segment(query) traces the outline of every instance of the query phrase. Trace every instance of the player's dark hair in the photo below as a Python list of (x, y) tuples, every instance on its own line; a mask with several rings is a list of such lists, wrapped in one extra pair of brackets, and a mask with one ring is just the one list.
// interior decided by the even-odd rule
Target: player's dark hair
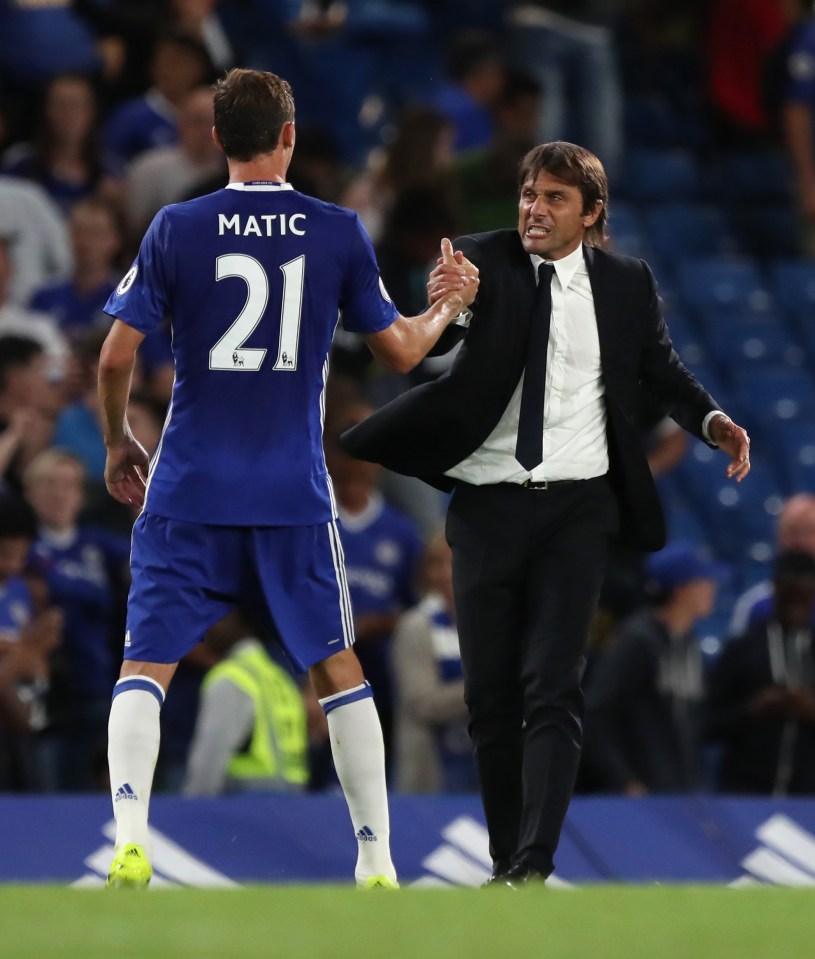
[(536, 146), (525, 155), (521, 162), (519, 172), (519, 187), (528, 181), (534, 181), (542, 171), (550, 173), (568, 184), (579, 188), (583, 199), (583, 216), (593, 212), (598, 200), (603, 202), (600, 214), (594, 224), (587, 229), (585, 237), (589, 245), (602, 246), (607, 239), (605, 231), (608, 217), (608, 182), (602, 163), (594, 154), (582, 147), (565, 141), (554, 141)]
[(12, 370), (27, 366), (33, 359), (44, 352), (41, 343), (27, 337), (11, 335), (0, 336), (0, 392), (6, 389), (7, 381), (7, 374)]
[(273, 151), (278, 143), (283, 124), (294, 120), (294, 101), (289, 83), (271, 72), (235, 68), (231, 70), (214, 85), (214, 119), (215, 127), (227, 157), (244, 162)]
[(38, 526), (36, 514), (32, 506), (23, 497), (13, 494), (0, 494), (0, 539), (24, 538), (33, 540), (37, 534)]

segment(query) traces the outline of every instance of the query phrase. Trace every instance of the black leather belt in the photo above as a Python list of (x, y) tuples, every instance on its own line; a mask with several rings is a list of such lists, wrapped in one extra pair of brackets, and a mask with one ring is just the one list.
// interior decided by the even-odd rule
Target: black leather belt
[(519, 485), (527, 489), (542, 491), (555, 487), (561, 487), (577, 485), (577, 484), (585, 481), (581, 480), (559, 480), (534, 482), (529, 478)]

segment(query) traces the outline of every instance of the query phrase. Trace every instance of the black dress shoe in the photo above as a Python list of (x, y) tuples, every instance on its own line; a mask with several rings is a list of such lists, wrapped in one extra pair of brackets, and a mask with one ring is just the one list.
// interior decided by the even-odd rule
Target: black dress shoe
[(506, 885), (507, 872), (493, 872), (487, 880), (482, 884), (482, 888)]
[(544, 873), (532, 866), (526, 863), (519, 863), (506, 872), (500, 880), (505, 885), (512, 889), (516, 890), (529, 886), (541, 886), (545, 883), (546, 877)]

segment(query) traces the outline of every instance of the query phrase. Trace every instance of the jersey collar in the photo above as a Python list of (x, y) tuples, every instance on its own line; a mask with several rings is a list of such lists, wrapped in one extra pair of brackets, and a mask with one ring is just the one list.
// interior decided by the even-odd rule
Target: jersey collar
[(242, 191), (266, 191), (286, 189), (293, 189), (292, 184), (287, 182), (265, 181), (249, 181), (245, 182), (231, 182), (227, 184), (226, 189), (230, 189)]

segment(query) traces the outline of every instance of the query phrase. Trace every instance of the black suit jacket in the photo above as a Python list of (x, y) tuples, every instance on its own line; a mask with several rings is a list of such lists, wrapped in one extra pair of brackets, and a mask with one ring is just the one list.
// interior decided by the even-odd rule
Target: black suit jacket
[[(439, 488), (450, 489), (455, 483), (443, 474), (477, 449), (500, 421), (523, 372), (536, 283), (533, 266), (516, 230), (502, 230), (459, 238), (454, 244), (480, 269), (480, 285), (470, 326), (454, 364), (440, 379), (411, 389), (347, 432), (341, 438), (344, 448), (357, 458), (377, 462), (396, 472), (419, 477)], [(620, 540), (638, 549), (658, 549), (665, 543), (665, 526), (661, 506), (642, 445), (636, 419), (641, 386), (655, 398), (681, 426), (701, 439), (705, 414), (719, 407), (678, 358), (671, 345), (653, 275), (644, 261), (584, 246), (584, 252), (591, 284), (598, 329), (605, 394), (611, 483), (620, 504)], [(456, 332), (450, 328), (446, 340)]]

